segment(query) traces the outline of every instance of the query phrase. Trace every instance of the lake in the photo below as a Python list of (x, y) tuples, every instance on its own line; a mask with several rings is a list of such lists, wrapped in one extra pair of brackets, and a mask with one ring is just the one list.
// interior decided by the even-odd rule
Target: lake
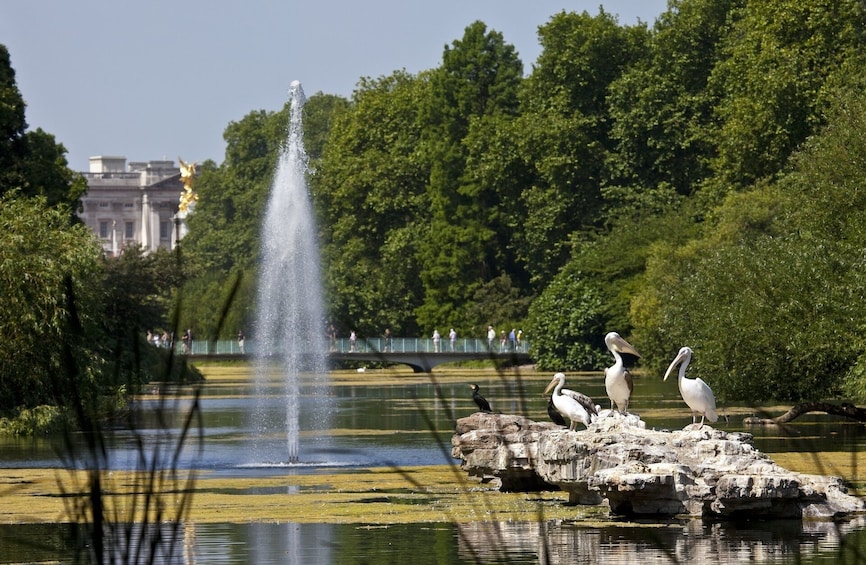
[[(559, 519), (502, 522), (483, 517), (467, 522), (387, 523), (387, 518), (375, 516), (357, 523), (236, 522), (187, 524), (180, 531), (171, 533), (181, 551), (169, 561), (180, 563), (587, 563), (623, 564), (632, 563), (851, 563), (866, 562), (866, 524), (862, 517), (840, 524), (791, 521), (720, 523), (678, 519), (650, 521)], [(323, 469), (350, 471), (376, 467), (406, 468), (453, 464), (449, 444), (455, 419), (475, 412), (469, 383), (477, 383), (495, 410), (546, 420), (546, 404), (541, 394), (551, 375), (522, 371), (439, 369), (426, 376), (399, 370), (336, 371), (331, 376), (326, 399), (315, 397), (312, 383), (301, 385), (301, 445), (298, 465), (280, 458), (286, 442), (278, 430), (260, 430), (251, 419), (250, 369), (242, 364), (201, 366), (208, 379), (201, 396), (204, 450), (186, 449), (179, 466), (201, 470), (209, 477), (252, 479), (306, 473), (321, 473)], [(809, 467), (820, 466), (828, 474), (858, 473), (855, 479), (863, 483), (866, 463), (866, 432), (863, 425), (818, 415), (803, 417), (786, 427), (743, 428), (742, 417), (761, 412), (757, 407), (719, 405), (723, 418), (714, 428), (753, 433), (757, 449)], [(160, 420), (177, 426), (191, 401), (184, 393), (155, 388), (135, 402), (136, 433), (118, 430), (111, 437), (108, 467), (119, 470), (135, 468), (139, 452), (135, 443), (142, 439), (151, 450), (162, 441)], [(48, 561), (71, 562), (75, 545), (66, 528), (51, 524), (0, 525), (0, 562)], [(673, 380), (638, 377), (630, 410), (640, 415), (650, 428), (680, 429), (692, 420)], [(0, 467), (21, 469), (61, 467), (56, 440), (44, 439), (0, 439)], [(601, 374), (569, 375), (566, 385), (590, 395), (603, 407), (608, 407)], [(265, 419), (279, 420), (284, 400), (265, 389)], [(253, 435), (264, 437), (265, 452), (252, 453), (246, 446)], [(844, 469), (833, 469), (838, 453), (851, 454)], [(775, 416), (788, 407), (772, 407)]]

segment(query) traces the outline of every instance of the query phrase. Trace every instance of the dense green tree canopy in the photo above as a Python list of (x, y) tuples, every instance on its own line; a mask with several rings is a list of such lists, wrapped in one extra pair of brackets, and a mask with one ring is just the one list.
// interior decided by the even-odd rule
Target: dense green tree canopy
[(15, 72), (11, 64), (9, 52), (5, 46), (0, 45), (0, 145), (0, 168), (3, 172), (3, 176), (0, 180), (0, 185), (4, 192), (10, 189), (12, 184), (18, 184), (8, 175), (17, 169), (17, 165), (23, 158), (25, 153), (22, 141), (27, 127), (25, 116), (25, 104), (17, 85), (15, 78)]
[(716, 185), (742, 187), (775, 173), (782, 168), (791, 152), (810, 135), (822, 120), (823, 102), (822, 92), (825, 82), (848, 58), (862, 50), (866, 25), (866, 8), (861, 1), (812, 0), (805, 2), (794, 0), (771, 0), (764, 2), (747, 2), (730, 14), (734, 21), (731, 31), (720, 40), (722, 56), (712, 71), (708, 87), (719, 99), (713, 113), (719, 123), (717, 156), (714, 162)]
[[(846, 383), (862, 394), (864, 377), (854, 369), (863, 328), (852, 299), (860, 290), (860, 218), (858, 142), (843, 135), (843, 123), (856, 124), (863, 64), (860, 59), (866, 22), (861, 1), (674, 0), (654, 25), (621, 26), (610, 14), (558, 13), (538, 30), (542, 51), (529, 74), (506, 38), (477, 21), (444, 50), (440, 66), (413, 75), (400, 70), (389, 76), (361, 79), (351, 100), (319, 94), (308, 101), (306, 142), (311, 158), (310, 185), (320, 227), (329, 318), (341, 331), (376, 336), (388, 326), (396, 335), (425, 335), (454, 326), (460, 335), (480, 335), (487, 324), (524, 328), (534, 344), (540, 367), (561, 370), (598, 367), (604, 355), (600, 337), (611, 329), (629, 336), (643, 354), (642, 367), (657, 373), (685, 343), (695, 348), (695, 367), (725, 397), (793, 399), (824, 395)], [(185, 288), (190, 322), (213, 328), (207, 309), (239, 284), (253, 288), (261, 211), (285, 125), (284, 113), (255, 112), (226, 129), (227, 153), (223, 166), (206, 165), (200, 178), (201, 200), (183, 248), (201, 275)], [(239, 308), (232, 324), (243, 324), (251, 310)]]
[(866, 320), (859, 307), (866, 274), (862, 260), (866, 203), (863, 199), (866, 175), (861, 156), (866, 149), (861, 133), (866, 123), (866, 102), (859, 87), (839, 95), (827, 127), (794, 157), (794, 169), (773, 183), (759, 185), (749, 191), (728, 197), (713, 214), (711, 224), (705, 227), (703, 236), (682, 247), (659, 245), (647, 269), (648, 284), (641, 290), (644, 321), (637, 331), (650, 350), (661, 356), (664, 348), (672, 358), (678, 344), (695, 346), (697, 370), (714, 381), (717, 391), (732, 398), (801, 400), (829, 394), (839, 389), (851, 375), (861, 351)]
[(646, 53), (611, 84), (609, 101), (612, 121), (611, 133), (615, 146), (608, 158), (608, 197), (615, 209), (631, 206), (652, 211), (659, 197), (668, 192), (690, 196), (710, 173), (709, 161), (714, 154), (714, 140), (712, 136), (713, 110), (716, 100), (706, 83), (721, 56), (719, 41), (729, 31), (731, 11), (743, 0), (675, 2), (676, 10), (664, 13), (657, 23)]
[(539, 38), (544, 49), (522, 91), (522, 112), (513, 131), (529, 175), (518, 194), (524, 217), (516, 236), (518, 243), (516, 251), (532, 277), (533, 287), (544, 287), (568, 259), (573, 235), (595, 230), (602, 225), (604, 204), (601, 195), (606, 157), (611, 148), (611, 122), (607, 101), (610, 87), (629, 67), (639, 61), (646, 48), (648, 36), (645, 26), (620, 27), (614, 18), (602, 11), (595, 18), (585, 13), (559, 13), (539, 29)]
[(44, 199), (27, 199), (11, 193), (0, 200), (0, 280), (4, 291), (0, 296), (0, 411), (7, 411), (18, 406), (32, 407), (41, 404), (57, 404), (59, 377), (67, 373), (65, 353), (69, 347), (75, 354), (75, 359), (86, 368), (86, 353), (79, 342), (83, 330), (76, 332), (72, 326), (70, 301), (74, 296), (80, 325), (91, 328), (97, 321), (95, 305), (99, 286), (100, 250), (91, 233), (82, 225), (70, 227), (66, 212), (47, 206)]
[(429, 169), (420, 151), (419, 109), (429, 87), (426, 80), (398, 72), (376, 80), (363, 80), (353, 96), (351, 112), (339, 116), (334, 122), (331, 138), (312, 182), (317, 207), (321, 210), (328, 303), (333, 324), (344, 335), (353, 329), (365, 336), (379, 336), (387, 326), (398, 336), (417, 332), (412, 309), (420, 300), (419, 268), (414, 258), (423, 235), (429, 207), (424, 188)]
[(495, 191), (486, 191), (474, 181), (467, 168), (467, 140), (495, 127), (497, 117), (517, 115), (518, 93), (523, 66), (513, 46), (506, 43), (501, 33), (488, 30), (482, 22), (476, 22), (466, 28), (463, 38), (445, 48), (442, 65), (430, 73), (430, 89), (421, 118), (423, 144), (431, 168), (426, 187), (430, 209), (429, 230), (422, 242), (419, 255), (424, 268), (419, 273), (424, 286), (423, 302), (417, 309), (418, 324), (428, 332), (438, 326), (464, 325), (466, 321), (465, 306), (483, 283), (499, 274), (496, 262), (499, 244), (488, 218), (500, 204)]
[(558, 370), (562, 368), (587, 370), (597, 368), (607, 357), (603, 348), (605, 321), (601, 313), (603, 306), (603, 298), (596, 285), (581, 273), (574, 270), (576, 266), (569, 265), (558, 274), (540, 297), (531, 306), (528, 319), (528, 335), (535, 347), (533, 354), (540, 367), (547, 370)]

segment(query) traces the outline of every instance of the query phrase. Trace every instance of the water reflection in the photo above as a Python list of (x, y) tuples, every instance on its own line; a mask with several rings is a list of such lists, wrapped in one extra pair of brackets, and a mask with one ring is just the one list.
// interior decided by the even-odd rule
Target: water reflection
[[(704, 565), (731, 563), (821, 563), (828, 559), (836, 562), (857, 563), (856, 555), (848, 551), (849, 558), (844, 558), (846, 553), (841, 544), (844, 535), (866, 525), (862, 520), (840, 526), (829, 523), (802, 524), (798, 521), (770, 521), (751, 524), (718, 523), (707, 524), (698, 519), (669, 524), (624, 525), (604, 528), (584, 527), (578, 523), (548, 527), (546, 552), (551, 563), (603, 563), (613, 565), (657, 563), (700, 563)], [(848, 539), (848, 543), (858, 543), (861, 557), (866, 546), (866, 539), (861, 533)]]
[[(698, 520), (638, 524), (628, 523), (589, 527), (576, 522), (477, 522), (465, 524), (399, 524), (393, 525), (265, 523), (233, 524), (191, 524), (182, 530), (177, 554), (163, 562), (183, 564), (344, 564), (376, 564), (411, 563), (415, 565), (473, 563), (502, 564), (589, 564), (622, 565), (658, 563), (699, 563), (703, 565), (742, 563), (854, 564), (866, 562), (866, 524), (862, 518), (842, 525), (780, 521), (745, 524), (720, 523), (706, 524)], [(64, 525), (9, 525), (0, 528), (0, 554), (3, 562), (58, 561), (69, 564), (74, 558), (75, 542)]]

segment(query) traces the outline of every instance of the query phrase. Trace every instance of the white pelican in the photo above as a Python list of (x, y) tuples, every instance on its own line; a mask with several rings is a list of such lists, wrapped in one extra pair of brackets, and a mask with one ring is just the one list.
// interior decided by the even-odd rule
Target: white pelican
[(605, 343), (609, 351), (613, 354), (615, 361), (614, 365), (605, 369), (605, 386), (607, 394), (611, 401), (611, 412), (615, 405), (620, 413), (627, 414), (628, 405), (633, 388), (632, 376), (624, 364), (621, 353), (628, 353), (640, 357), (635, 348), (615, 332), (610, 332), (605, 337)]
[(479, 394), (479, 388), (477, 384), (473, 384), (469, 386), (473, 391), (473, 400), (480, 410), (484, 412), (492, 412), (491, 408), (488, 402), (484, 397)]
[(554, 387), (552, 399), (553, 404), (557, 411), (571, 420), (570, 430), (574, 430), (577, 422), (582, 422), (585, 426), (589, 425), (597, 414), (597, 410), (591, 398), (581, 393), (563, 388), (565, 381), (565, 375), (561, 372), (555, 374), (544, 392), (545, 396)]
[(668, 368), (664, 376), (665, 381), (676, 365), (680, 364), (678, 379), (679, 390), (683, 399), (692, 411), (693, 423), (696, 423), (696, 415), (700, 413), (701, 417), (699, 428), (703, 426), (704, 418), (713, 423), (718, 420), (714, 395), (710, 387), (700, 378), (690, 379), (685, 377), (686, 371), (691, 359), (693, 351), (688, 347), (682, 347)]

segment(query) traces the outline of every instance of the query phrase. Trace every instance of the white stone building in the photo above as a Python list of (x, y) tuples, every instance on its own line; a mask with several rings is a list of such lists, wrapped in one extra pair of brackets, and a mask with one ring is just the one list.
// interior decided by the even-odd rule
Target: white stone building
[(174, 249), (186, 228), (178, 215), (179, 197), (184, 190), (179, 167), (172, 161), (130, 162), (127, 167), (126, 157), (112, 156), (90, 157), (90, 171), (82, 173), (88, 184), (88, 191), (81, 199), (82, 209), (78, 214), (81, 220), (97, 235), (107, 256), (116, 256), (121, 253), (124, 247), (133, 243), (141, 244), (146, 254), (159, 249)]

